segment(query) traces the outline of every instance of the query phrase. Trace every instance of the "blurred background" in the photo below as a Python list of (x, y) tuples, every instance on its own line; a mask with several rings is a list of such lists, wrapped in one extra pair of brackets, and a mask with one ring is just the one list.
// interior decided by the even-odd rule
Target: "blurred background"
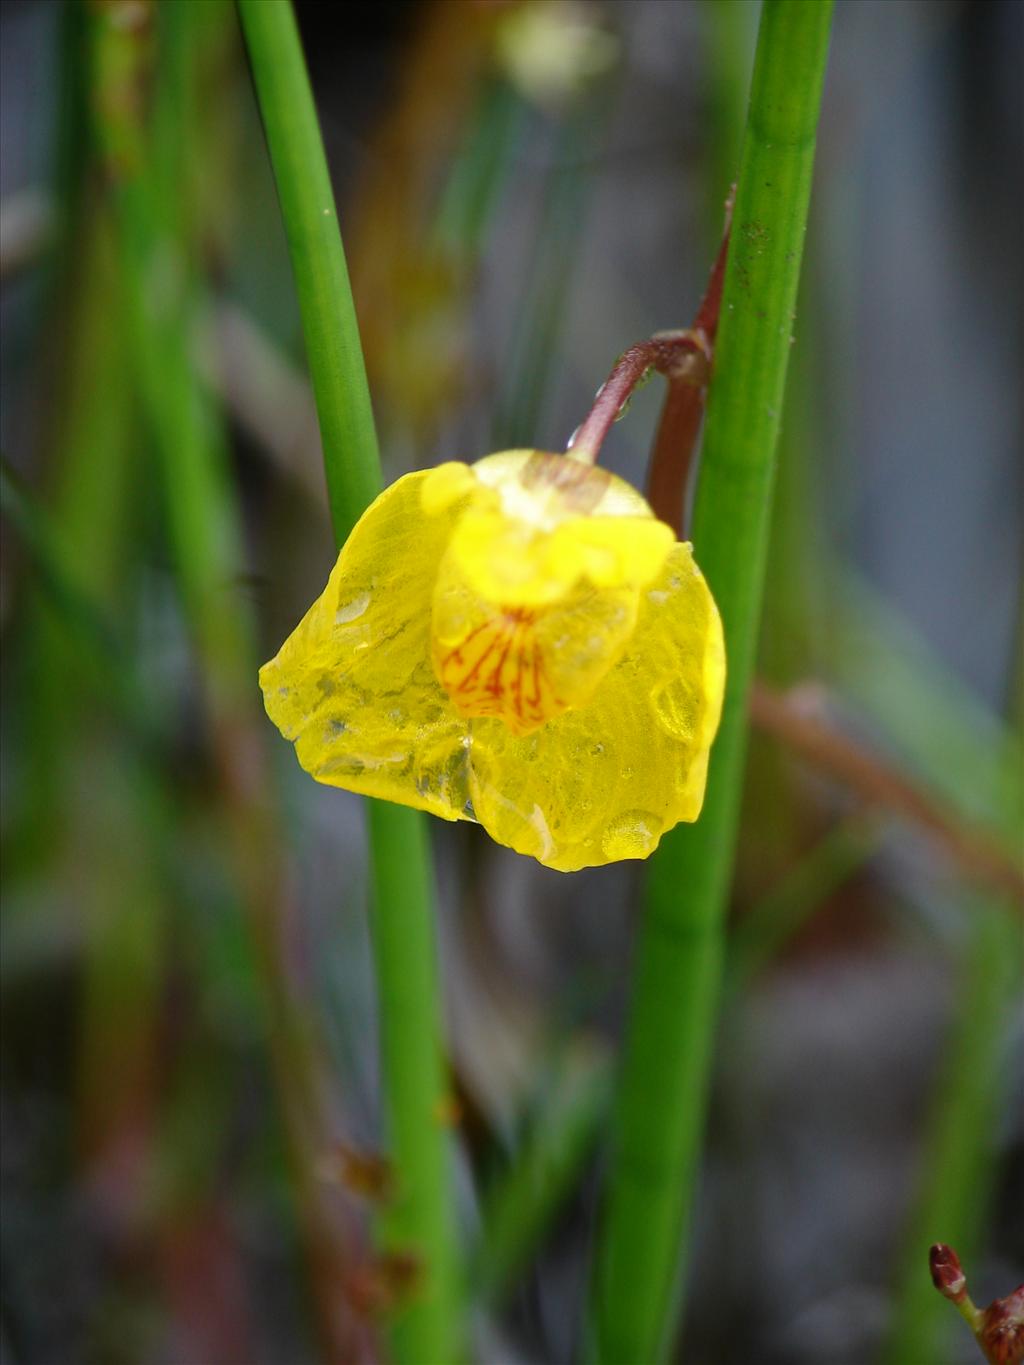
[[(383, 1360), (378, 1329), (390, 1288), (375, 1278), (367, 1215), (382, 1182), (375, 1006), (365, 911), (367, 873), (361, 800), (309, 781), (262, 712), (255, 674), (320, 590), (333, 560), (319, 448), (283, 231), (234, 8), (223, 0), (5, 0), (0, 10), (0, 342), (2, 346), (2, 1193), (0, 1359), (4, 1365), (296, 1365)], [(751, 749), (710, 1124), (680, 1360), (709, 1365), (967, 1365), (976, 1348), (926, 1278), (929, 1241), (957, 1246), (979, 1303), (1009, 1292), (1024, 1276), (1024, 1015), (1022, 1011), (1022, 227), (1024, 7), (1014, 0), (838, 0), (784, 426), (760, 666), (764, 687)], [(561, 450), (619, 352), (658, 329), (688, 325), (704, 286), (736, 167), (759, 7), (754, 0), (355, 0), (339, 5), (297, 4), (339, 206), (387, 473), (518, 445)], [(642, 867), (633, 863), (564, 877), (493, 845), (478, 827), (434, 824), (444, 985), (456, 1086), (460, 1213), (476, 1293), (473, 1352), (484, 1365), (567, 1365), (576, 1352)], [(662, 393), (652, 381), (605, 446), (607, 464), (641, 485)]]

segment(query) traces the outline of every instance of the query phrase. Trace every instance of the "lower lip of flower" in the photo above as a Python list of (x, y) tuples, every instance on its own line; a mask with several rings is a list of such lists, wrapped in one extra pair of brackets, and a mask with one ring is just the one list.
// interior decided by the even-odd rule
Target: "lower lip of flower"
[(519, 607), (497, 608), (493, 616), (473, 627), (456, 646), (435, 651), (437, 676), (459, 714), (468, 717), (493, 717), (501, 719), (515, 735), (526, 735), (568, 709), (568, 704), (555, 693), (535, 629), (539, 610)]

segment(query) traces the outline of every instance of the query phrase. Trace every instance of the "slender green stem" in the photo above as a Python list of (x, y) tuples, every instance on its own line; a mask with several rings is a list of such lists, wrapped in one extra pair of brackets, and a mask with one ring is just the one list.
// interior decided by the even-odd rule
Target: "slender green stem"
[(430, 851), (424, 819), (405, 808), (372, 800), (367, 803), (375, 889), (373, 931), (379, 997), (382, 1064), (389, 1136), (397, 1178), (397, 1197), (383, 1215), (380, 1231), (386, 1249), (412, 1252), (420, 1259), (423, 1277), (415, 1297), (395, 1314), (391, 1335), (396, 1359), (403, 1365), (449, 1364), (460, 1357), (458, 1311), (459, 1284), (446, 1123), (450, 1104), (442, 1055), (442, 1031), (434, 925)]
[(728, 986), (733, 994), (741, 992), (758, 972), (777, 958), (784, 947), (848, 878), (859, 870), (878, 846), (879, 834), (876, 822), (859, 814), (835, 826), (798, 860), (789, 873), (748, 910), (733, 933), (729, 949)]
[[(888, 1365), (924, 1358), (941, 1365), (953, 1355), (941, 1307), (923, 1270), (923, 1251), (931, 1242), (948, 1244), (932, 1250), (951, 1256), (950, 1243), (968, 1259), (980, 1253), (992, 1210), (992, 1195), (998, 1179), (998, 1135), (1015, 1079), (1007, 1064), (1008, 1040), (1017, 1012), (1024, 961), (1024, 940), (1016, 905), (991, 898), (965, 904), (959, 959), (959, 990), (926, 1131), (920, 1180), (905, 1236), (890, 1329), (882, 1359)], [(909, 675), (905, 702), (887, 700), (887, 721), (916, 764), (946, 797), (962, 806), (967, 795), (972, 820), (982, 816), (991, 827), (1019, 835), (1024, 802), (1019, 725), (1003, 727), (950, 679), (917, 641), (913, 652), (920, 655), (908, 669), (909, 640), (897, 638), (897, 623), (861, 592), (858, 606), (874, 613), (867, 632)], [(964, 1288), (951, 1298), (976, 1334), (980, 1316)], [(950, 766), (948, 726), (955, 716), (959, 742), (971, 762)], [(947, 1273), (961, 1269), (954, 1256)]]
[(931, 1288), (924, 1253), (931, 1242), (950, 1242), (968, 1259), (979, 1253), (998, 1169), (996, 1135), (1014, 1083), (1007, 1062), (1007, 1043), (1018, 1003), (1024, 958), (1019, 919), (1013, 906), (991, 901), (966, 905), (961, 994), (947, 1043), (927, 1135), (921, 1183), (906, 1237), (895, 1310), (883, 1361), (888, 1365), (920, 1360), (942, 1365), (953, 1357), (944, 1306)]
[(431, 231), (433, 241), (466, 269), (479, 258), (515, 152), (526, 109), (523, 99), (508, 82), (499, 77), (492, 77), (483, 84), (461, 148), (456, 153)]
[[(323, 1128), (295, 987), (280, 949), (281, 864), (272, 789), (262, 769), (253, 624), (243, 605), (227, 591), (240, 563), (241, 531), (222, 428), (195, 375), (190, 344), (202, 294), (184, 179), (202, 142), (196, 82), (213, 11), (197, 4), (162, 6), (152, 31), (137, 7), (125, 1), (91, 8), (95, 119), (117, 232), (132, 372), (152, 435), (169, 544), (189, 626), (197, 644), (212, 752), (220, 783), (217, 801), (205, 812), (230, 863), (254, 951), (263, 999), (270, 1018), (269, 1049), (293, 1166), (293, 1183), (327, 1352), (337, 1357), (343, 1324), (336, 1308), (341, 1267), (328, 1232), (309, 1145)], [(150, 33), (159, 58), (150, 102)], [(203, 1150), (209, 1179), (216, 1144)], [(189, 1161), (174, 1161), (195, 1182)]]
[(848, 568), (830, 586), (834, 608), (830, 629), (842, 695), (881, 728), (900, 765), (920, 776), (962, 822), (986, 829), (1008, 848), (1018, 846), (1024, 807), (1024, 746), (1020, 730), (1015, 732), (956, 676), (913, 627), (865, 581), (858, 580)]
[[(386, 1118), (398, 1176), (398, 1197), (382, 1218), (381, 1235), (386, 1248), (414, 1254), (423, 1263), (421, 1284), (393, 1321), (395, 1357), (405, 1365), (447, 1365), (459, 1356), (457, 1252), (447, 1138), (443, 1127), (447, 1082), (441, 1054), (441, 1016), (432, 912), (433, 892), (428, 844), (421, 817), (409, 810), (369, 802), (369, 823), (375, 884), (373, 932), (379, 995)], [(339, 546), (381, 486), (379, 455), (355, 313), (319, 128), (295, 19), (288, 0), (238, 0), (288, 238), (319, 421), (334, 531)]]
[(341, 545), (364, 510), (380, 491), (381, 475), (378, 445), (353, 299), (326, 160), (298, 31), (289, 0), (238, 0), (286, 231), (322, 440), (329, 501), (336, 538)]
[(495, 450), (536, 443), (557, 368), (557, 354), (568, 316), (568, 305), (579, 260), (578, 237), (596, 181), (591, 167), (613, 105), (613, 93), (603, 81), (577, 109), (566, 116), (558, 135), (556, 162), (548, 173), (531, 261), (531, 271), (503, 361), (492, 436)]
[(605, 1051), (578, 1045), (560, 1060), (530, 1123), (526, 1128), (511, 1165), (485, 1191), (482, 1208), (482, 1238), (473, 1262), (473, 1283), (484, 1302), (499, 1306), (538, 1250), (593, 1152), (598, 1132), (605, 1122), (610, 1094), (611, 1066)]
[(594, 1270), (588, 1349), (590, 1359), (610, 1365), (630, 1360), (650, 1365), (664, 1357), (674, 1328), (682, 1280), (679, 1258), (688, 1241), (693, 1189), (699, 1161), (722, 966), (724, 909), (731, 877), (747, 735), (746, 707), (758, 632), (777, 437), (787, 369), (831, 16), (831, 0), (766, 0), (763, 8), (736, 203), (693, 529), (696, 554), (720, 606), (730, 669), (722, 723), (711, 762), (704, 812), (696, 825), (673, 830), (652, 862), (634, 972), (633, 1002), (614, 1125), (610, 1183)]
[[(82, 574), (82, 557), (72, 551), (67, 532), (23, 487), (4, 457), (0, 454), (0, 512), (17, 535), (28, 558), (42, 598), (53, 615), (55, 629), (52, 640), (60, 639), (62, 651), (73, 648), (85, 696), (91, 701), (100, 700), (136, 738), (156, 746), (162, 735), (160, 718), (154, 716), (125, 640), (117, 629), (106, 604)], [(48, 689), (51, 679), (41, 671), (35, 678), (36, 690)], [(54, 666), (44, 654), (43, 661), (51, 670)]]

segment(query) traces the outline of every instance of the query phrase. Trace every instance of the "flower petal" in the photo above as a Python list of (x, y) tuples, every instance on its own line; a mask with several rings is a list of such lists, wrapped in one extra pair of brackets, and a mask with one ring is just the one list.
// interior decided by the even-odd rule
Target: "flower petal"
[[(645, 500), (625, 482), (606, 471), (565, 456), (521, 450), (486, 457), (471, 468), (480, 490), (455, 528), (446, 554), (450, 569), (472, 593), (502, 609), (539, 608), (560, 602), (584, 580), (598, 587), (644, 587), (658, 574), (676, 539), (670, 527), (657, 520)], [(466, 475), (445, 473), (446, 469), (465, 470), (464, 466), (440, 466), (426, 486), (432, 501), (435, 489), (460, 488)]]
[(435, 672), (459, 713), (468, 717), (499, 716), (514, 734), (525, 735), (570, 708), (585, 704), (621, 655), (633, 633), (637, 617), (639, 592), (631, 588), (596, 588), (583, 584), (554, 607), (538, 610), (498, 607), (471, 591), (461, 579), (448, 556), (442, 563), (433, 601), (433, 657)]
[(558, 527), (551, 537), (553, 552), (569, 560), (576, 559), (579, 565), (577, 572), (598, 587), (643, 587), (652, 582), (661, 570), (675, 543), (675, 535), (668, 525), (651, 517), (594, 517), (574, 519)]
[(622, 658), (603, 680), (589, 703), (559, 716), (532, 734), (516, 737), (500, 720), (471, 720), (470, 789), (474, 813), (494, 839), (563, 872), (630, 858), (645, 858), (656, 848), (662, 834), (680, 821), (696, 819), (702, 805), (709, 750), (720, 716), (725, 670), (723, 640), (717, 609), (687, 545), (676, 545), (656, 581), (643, 595), (635, 633)]
[(425, 514), (422, 488), (434, 471), (418, 471), (400, 479), (379, 496), (362, 517), (339, 556), (325, 590), (277, 654), (259, 673), (267, 712), (286, 738), (294, 741), (301, 766), (321, 782), (430, 811), (448, 820), (464, 817), (467, 799), (468, 732), (433, 673), (430, 641), (431, 597), (438, 564), (474, 484), (468, 484), (464, 494), (436, 500), (436, 515)]

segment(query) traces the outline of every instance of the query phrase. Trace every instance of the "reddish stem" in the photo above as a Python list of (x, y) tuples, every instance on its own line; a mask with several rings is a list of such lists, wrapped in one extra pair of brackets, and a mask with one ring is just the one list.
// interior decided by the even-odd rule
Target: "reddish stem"
[[(790, 696), (776, 692), (760, 681), (752, 689), (750, 700), (751, 717), (758, 728), (777, 737), (813, 765), (840, 778), (846, 786), (869, 801), (893, 811), (932, 834), (964, 870), (980, 880), (1011, 895), (1024, 906), (1024, 874), (1007, 852), (985, 831), (963, 824), (938, 798), (831, 726)], [(950, 1250), (941, 1246), (932, 1272), (952, 1273), (951, 1262), (942, 1259)]]
[(641, 383), (652, 368), (670, 377), (674, 373), (681, 374), (696, 359), (703, 360), (701, 339), (690, 332), (661, 333), (630, 347), (618, 360), (597, 394), (590, 412), (571, 440), (569, 448), (574, 458), (591, 463), (595, 461), (608, 431), (621, 412), (635, 388)]
[(700, 344), (704, 366), (678, 370), (668, 373), (668, 389), (652, 453), (648, 477), (648, 499), (656, 515), (675, 529), (678, 537), (683, 539), (685, 494), (697, 446), (713, 359), (713, 347), (718, 325), (731, 227), (733, 194), (731, 190), (726, 206), (722, 241), (690, 333)]
[(683, 514), (685, 495), (704, 410), (706, 387), (681, 378), (668, 376), (668, 387), (652, 453), (648, 476), (647, 498), (656, 516), (674, 528), (679, 540), (683, 535)]
[(718, 324), (731, 224), (732, 194), (726, 204), (726, 221), (722, 241), (692, 329), (659, 333), (633, 346), (622, 355), (597, 394), (592, 409), (569, 443), (574, 458), (593, 463), (609, 430), (634, 390), (653, 368), (666, 377), (669, 386), (652, 457), (649, 476), (649, 499), (656, 514), (681, 534), (684, 493), (700, 427), (712, 359), (712, 347)]
[(693, 330), (704, 333), (709, 343), (713, 343), (717, 332), (731, 230), (732, 216), (736, 185), (732, 185), (725, 206), (725, 215), (722, 240), (711, 272), (706, 290), (693, 324)]

